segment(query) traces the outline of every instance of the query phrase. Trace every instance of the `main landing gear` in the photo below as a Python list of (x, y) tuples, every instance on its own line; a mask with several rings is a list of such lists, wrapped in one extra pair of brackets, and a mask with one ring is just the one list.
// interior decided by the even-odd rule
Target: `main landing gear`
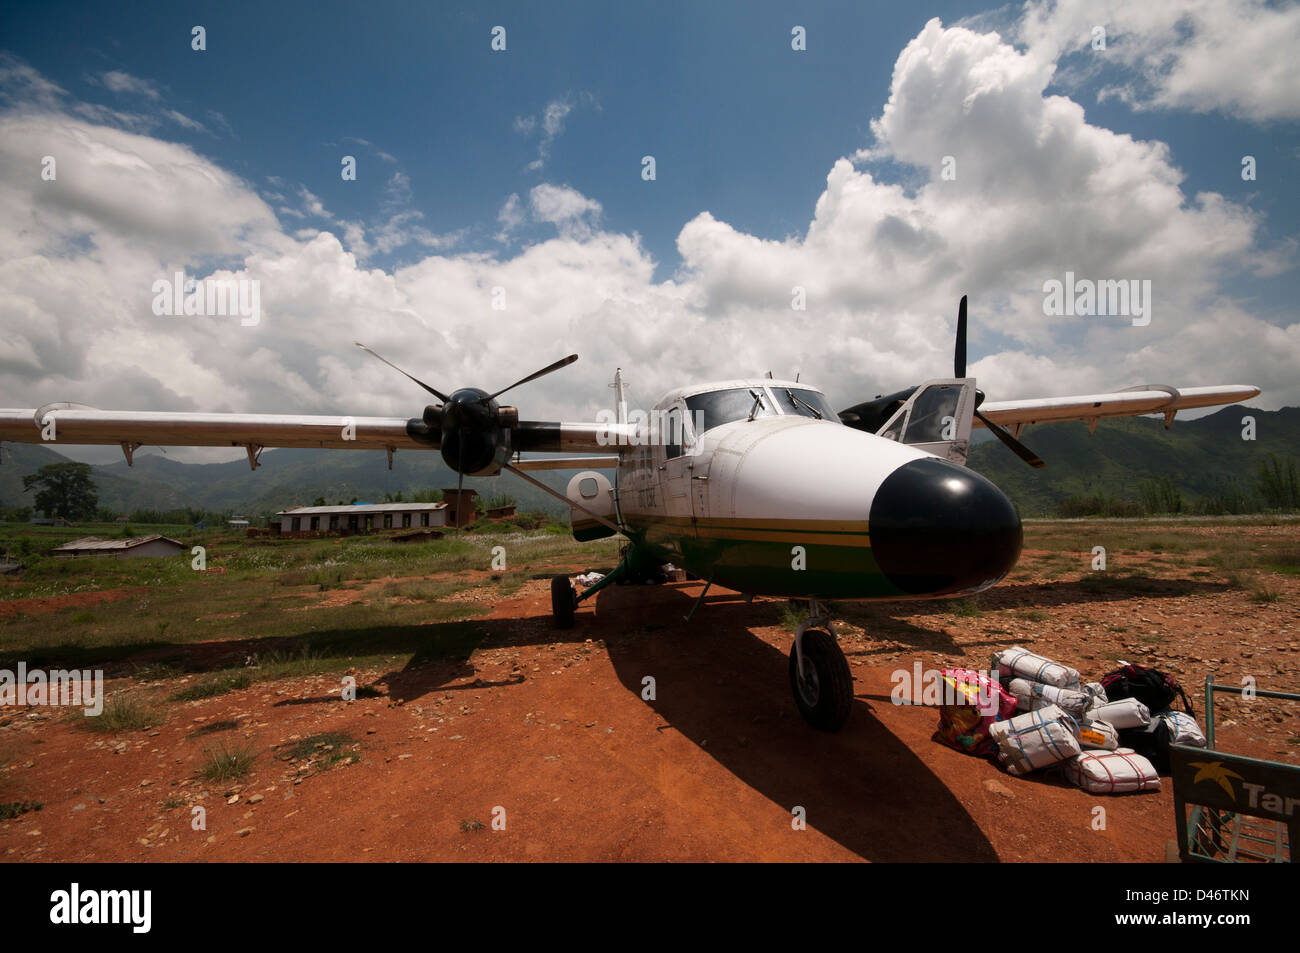
[(830, 732), (838, 731), (848, 719), (853, 702), (853, 679), (846, 659), (836, 640), (830, 615), (814, 600), (810, 600), (811, 614), (798, 627), (790, 655), (789, 676), (796, 705), (806, 721), (817, 729)]
[[(846, 723), (852, 708), (854, 683), (847, 661), (837, 642), (830, 614), (815, 600), (810, 600), (811, 615), (798, 626), (790, 655), (789, 678), (796, 705), (804, 719), (816, 729), (835, 733)], [(551, 600), (553, 618), (557, 629), (573, 628), (577, 606), (606, 585), (618, 582), (628, 571), (626, 559), (611, 573), (579, 595), (569, 576), (554, 576), (551, 581)]]

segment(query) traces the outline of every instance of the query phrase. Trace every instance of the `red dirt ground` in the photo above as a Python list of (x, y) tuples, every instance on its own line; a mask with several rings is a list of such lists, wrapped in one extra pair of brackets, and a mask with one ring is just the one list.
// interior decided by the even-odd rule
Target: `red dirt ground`
[[(982, 615), (965, 618), (928, 604), (895, 604), (852, 613), (839, 632), (857, 684), (854, 710), (844, 731), (832, 736), (809, 729), (795, 711), (786, 674), (791, 634), (776, 623), (781, 603), (713, 590), (689, 626), (682, 620), (701, 584), (609, 588), (580, 610), (576, 627), (562, 632), (551, 627), (548, 584), (536, 579), (506, 599), (485, 588), (467, 596), (491, 602), (486, 638), (467, 662), (434, 662), (392, 671), (354, 671), (358, 685), (373, 685), (383, 696), (342, 702), (338, 675), (281, 679), (209, 699), (168, 705), (169, 718), (155, 731), (89, 734), (46, 709), (6, 709), (0, 720), (0, 801), (39, 800), (43, 808), (0, 823), (0, 858), (11, 861), (528, 860), (1163, 861), (1175, 828), (1169, 780), (1155, 793), (1111, 797), (1088, 794), (1050, 777), (1012, 778), (995, 765), (932, 742), (935, 710), (891, 704), (891, 672), (956, 664), (987, 668), (991, 651), (1018, 643), (1075, 666), (1091, 679), (1114, 667), (1115, 655), (1177, 672), (1200, 712), (1206, 671), (1229, 683), (1253, 673), (1261, 686), (1295, 690), (1300, 660), (1300, 583), (1289, 577), (1280, 601), (1261, 605), (1218, 582), (1171, 581), (1167, 592), (1086, 594), (1077, 583), (1024, 572), (981, 597)], [(1220, 749), (1296, 762), (1296, 705), (1217, 703)], [(259, 754), (249, 776), (229, 784), (197, 780), (203, 749), (220, 740), (252, 744)], [(285, 745), (330, 730), (355, 740), (360, 761), (323, 770), (319, 760), (280, 761)], [(205, 660), (244, 657), (251, 642), (196, 644)], [(206, 810), (206, 831), (191, 828), (195, 805)], [(989, 611), (1011, 606), (1035, 610), (1033, 618)], [(792, 829), (794, 808), (806, 811), (807, 830)], [(655, 700), (642, 701), (644, 677), (655, 679)], [(1096, 806), (1106, 808), (1105, 830), (1092, 829)]]

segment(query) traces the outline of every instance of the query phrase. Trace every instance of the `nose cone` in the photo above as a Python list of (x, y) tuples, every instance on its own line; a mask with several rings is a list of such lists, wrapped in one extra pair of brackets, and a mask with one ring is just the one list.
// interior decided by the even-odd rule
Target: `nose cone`
[(914, 595), (946, 595), (977, 591), (998, 582), (1015, 565), (1022, 547), (1021, 521), (1009, 499), (989, 480), (965, 468), (937, 458), (923, 458), (901, 465), (883, 481), (872, 502), (869, 520), (870, 545), (878, 567), (903, 592)]

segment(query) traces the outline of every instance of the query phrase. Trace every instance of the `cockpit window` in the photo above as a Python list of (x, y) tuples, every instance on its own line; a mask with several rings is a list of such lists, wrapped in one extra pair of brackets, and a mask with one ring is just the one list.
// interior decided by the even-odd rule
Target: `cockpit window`
[(951, 433), (944, 434), (948, 428), (947, 423), (955, 419), (957, 402), (963, 391), (959, 385), (931, 385), (915, 398), (907, 425), (905, 440), (908, 444), (935, 442), (951, 439)]
[(824, 396), (817, 392), (800, 388), (792, 388), (774, 385), (770, 388), (784, 414), (795, 414), (803, 416), (838, 421), (838, 417), (828, 405)]
[(730, 422), (771, 415), (773, 411), (769, 406), (770, 401), (762, 388), (737, 388), (700, 394), (685, 398), (692, 420), (703, 423), (696, 428), (701, 433)]

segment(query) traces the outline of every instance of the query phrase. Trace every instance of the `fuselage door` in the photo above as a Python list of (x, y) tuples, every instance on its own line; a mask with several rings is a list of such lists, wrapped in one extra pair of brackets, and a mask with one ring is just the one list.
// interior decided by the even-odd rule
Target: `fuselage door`
[(964, 466), (968, 454), (975, 402), (975, 382), (972, 378), (931, 380), (920, 386), (881, 429), (879, 435), (910, 445)]
[(692, 516), (692, 467), (694, 460), (688, 449), (682, 406), (676, 404), (663, 413), (658, 435), (651, 431), (651, 439), (657, 443), (654, 454), (662, 461), (657, 469), (660, 474), (666, 513), (669, 518), (688, 519)]

